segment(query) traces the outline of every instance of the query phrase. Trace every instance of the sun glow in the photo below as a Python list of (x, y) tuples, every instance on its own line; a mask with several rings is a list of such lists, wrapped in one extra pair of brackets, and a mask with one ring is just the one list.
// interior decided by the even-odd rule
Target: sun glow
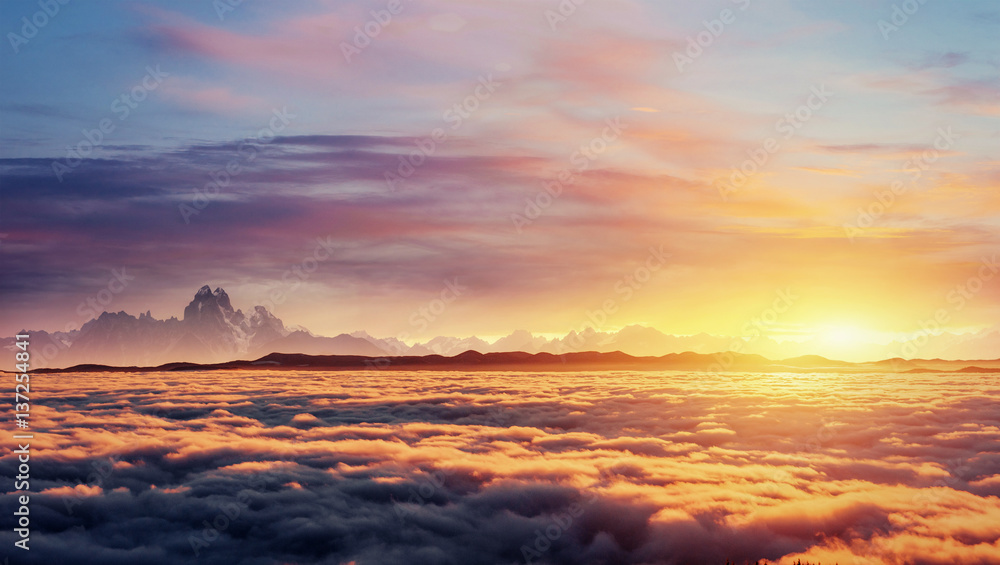
[(822, 339), (832, 345), (844, 346), (857, 345), (861, 344), (865, 342), (865, 334), (870, 333), (864, 330), (849, 326), (832, 326), (824, 329), (821, 334)]
[(856, 325), (846, 324), (831, 324), (820, 326), (814, 335), (815, 339), (830, 356), (847, 360), (857, 360), (872, 355), (878, 347), (892, 341), (891, 336)]

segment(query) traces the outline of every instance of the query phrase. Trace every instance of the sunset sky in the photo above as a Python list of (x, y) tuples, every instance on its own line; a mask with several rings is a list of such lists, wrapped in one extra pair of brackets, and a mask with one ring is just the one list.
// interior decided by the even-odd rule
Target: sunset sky
[[(1000, 319), (1000, 51), (997, 2), (890, 1), (798, 2), (760, 0), (672, 1), (499, 1), (241, 2), (71, 2), (43, 20), (37, 1), (0, 2), (4, 46), (0, 46), (0, 334), (78, 327), (89, 319), (86, 301), (109, 296), (106, 309), (177, 317), (201, 285), (224, 288), (240, 308), (263, 303), (284, 321), (326, 336), (363, 329), (376, 336), (503, 335), (517, 329), (560, 335), (592, 323), (605, 332), (638, 323), (669, 333), (745, 336), (763, 316), (768, 337), (848, 344), (906, 339), (933, 325), (958, 334), (995, 330)], [(412, 316), (443, 296), (454, 299), (419, 328)]]

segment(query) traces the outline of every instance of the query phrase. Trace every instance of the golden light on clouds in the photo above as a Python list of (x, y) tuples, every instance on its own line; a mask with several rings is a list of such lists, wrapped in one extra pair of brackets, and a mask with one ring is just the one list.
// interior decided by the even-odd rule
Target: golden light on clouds
[[(341, 541), (323, 547), (324, 555), (344, 561), (391, 555), (396, 563), (418, 563), (420, 548), (432, 547), (463, 560), (519, 560), (591, 562), (596, 552), (615, 562), (685, 560), (702, 563), (765, 559), (787, 565), (797, 560), (884, 563), (928, 561), (942, 563), (1000, 560), (993, 524), (1000, 518), (1000, 481), (991, 462), (999, 434), (992, 399), (1000, 390), (996, 375), (983, 375), (968, 385), (950, 375), (842, 375), (631, 373), (548, 374), (225, 371), (187, 373), (181, 388), (174, 373), (116, 374), (120, 386), (107, 391), (107, 374), (38, 375), (38, 385), (66, 400), (60, 408), (38, 405), (35, 455), (60, 464), (61, 474), (35, 478), (45, 485), (37, 502), (59, 512), (72, 508), (65, 522), (132, 535), (154, 518), (167, 555), (227, 556), (231, 560), (278, 551), (289, 560), (303, 560), (327, 534)], [(115, 552), (102, 537), (76, 537), (73, 549), (47, 549), (54, 561), (67, 552)], [(280, 545), (304, 519), (310, 522), (310, 544)], [(554, 526), (552, 538), (536, 545), (536, 532)], [(210, 523), (192, 531), (188, 516), (194, 513)], [(847, 337), (847, 327), (832, 327), (830, 338)]]

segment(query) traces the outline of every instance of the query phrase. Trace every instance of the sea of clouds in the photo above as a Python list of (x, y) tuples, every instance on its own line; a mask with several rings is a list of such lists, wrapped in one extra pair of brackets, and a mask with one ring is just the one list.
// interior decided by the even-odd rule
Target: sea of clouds
[[(718, 564), (766, 559), (787, 564), (797, 559), (833, 564), (1000, 564), (1000, 375), (790, 375), (651, 373), (448, 373), (273, 371), (247, 372), (91, 373), (32, 376), (31, 551), (12, 548), (17, 536), (9, 527), (0, 532), (0, 546), (13, 563), (136, 564), (557, 564)], [(16, 506), (12, 478), (0, 500), (8, 523)], [(9, 451), (0, 460), (4, 477), (17, 475), (17, 460)]]

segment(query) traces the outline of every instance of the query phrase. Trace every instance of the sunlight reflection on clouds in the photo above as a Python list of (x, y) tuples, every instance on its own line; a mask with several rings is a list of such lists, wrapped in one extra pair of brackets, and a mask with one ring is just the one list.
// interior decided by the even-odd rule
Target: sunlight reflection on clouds
[[(50, 562), (142, 563), (524, 563), (524, 547), (535, 548), (538, 534), (577, 510), (532, 563), (717, 563), (758, 559), (861, 563), (987, 563), (1000, 561), (1000, 448), (997, 375), (692, 375), (681, 373), (490, 374), (373, 372), (367, 373), (257, 372), (38, 375), (32, 379), (43, 396), (33, 411), (32, 503), (40, 534), (36, 552)], [(14, 471), (14, 458), (0, 459), (5, 474)], [(110, 460), (108, 473), (93, 471)]]

